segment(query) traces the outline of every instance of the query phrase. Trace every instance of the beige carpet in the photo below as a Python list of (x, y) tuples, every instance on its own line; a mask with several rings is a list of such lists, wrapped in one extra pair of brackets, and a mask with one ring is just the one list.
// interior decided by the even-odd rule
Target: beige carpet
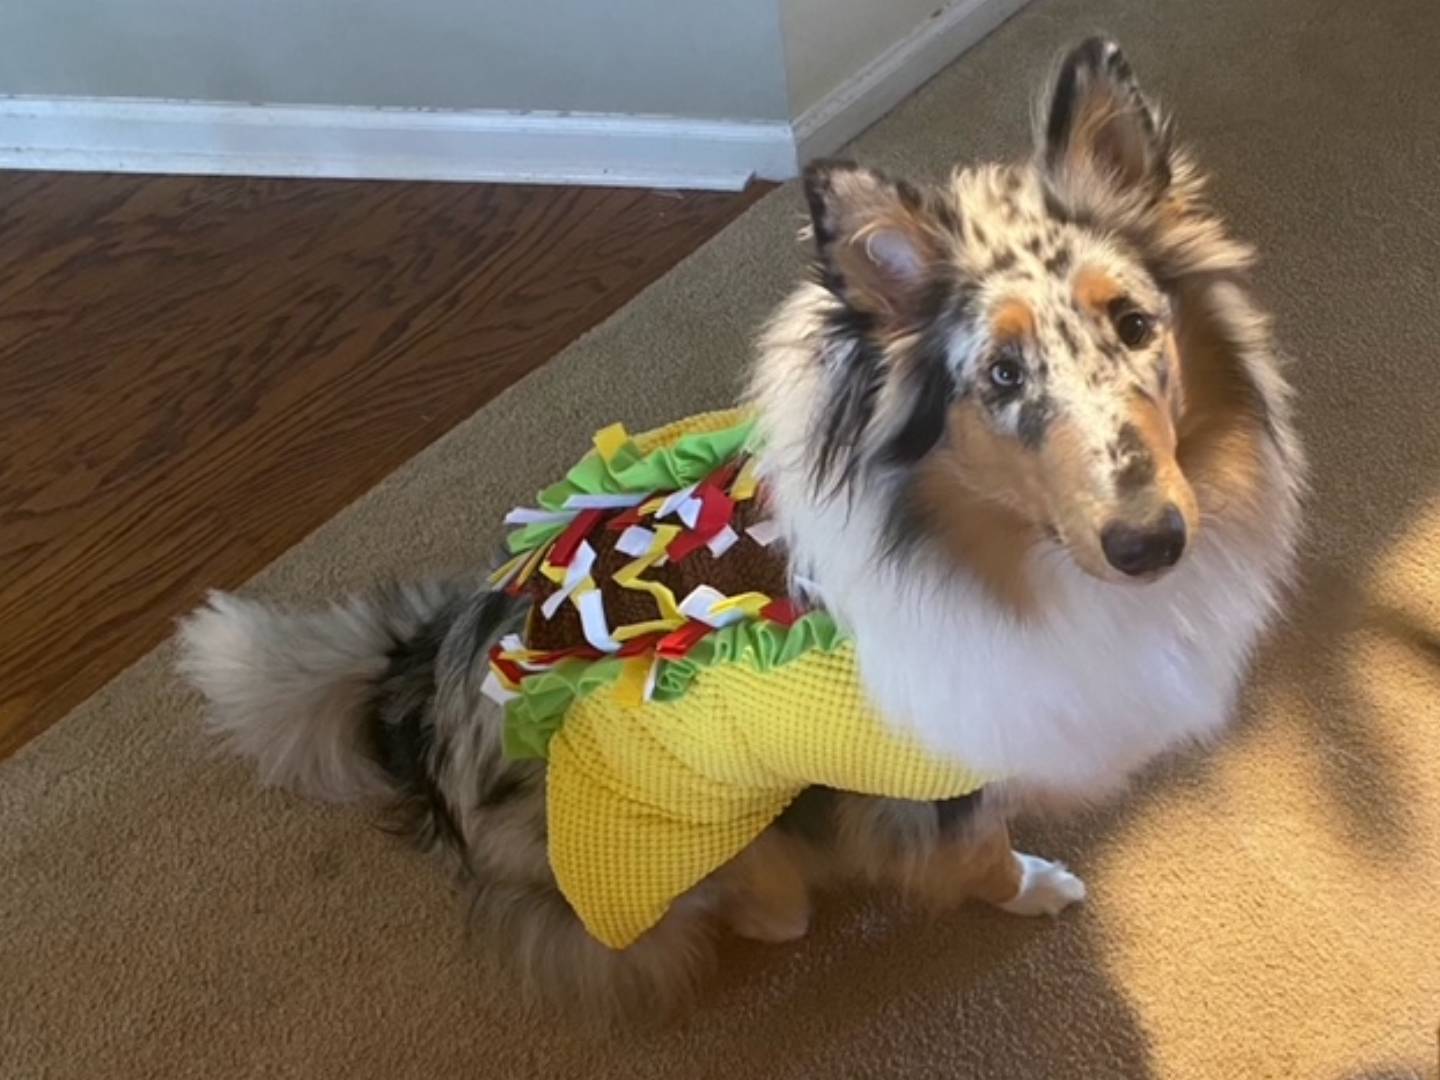
[[(1032, 78), (1056, 48), (1099, 26), (1121, 36), (1146, 81), (1173, 103), (1216, 174), (1218, 199), (1268, 255), (1261, 281), (1293, 353), (1316, 476), (1307, 587), (1295, 620), (1266, 656), (1240, 725), (1219, 751), (1166, 768), (1122, 804), (1084, 821), (1028, 827), (1026, 845), (1072, 862), (1091, 883), (1092, 903), (1054, 924), (1017, 921), (979, 909), (927, 926), (881, 904), (827, 907), (811, 940), (790, 949), (733, 946), (702, 1012), (673, 1030), (605, 1041), (516, 1006), (506, 983), (462, 940), (460, 909), (433, 868), (352, 813), (258, 792), (240, 766), (210, 759), (196, 732), (197, 704), (167, 675), (168, 649), (148, 657), (0, 770), (0, 1077), (610, 1078), (977, 1077), (1391, 1078), (1436, 1075), (1440, 940), (1440, 408), (1440, 5), (1433, 0), (1037, 1), (859, 142), (859, 155), (902, 170), (934, 174), (953, 158), (1015, 154), (1022, 146)], [(496, 538), (498, 515), (574, 458), (590, 431), (619, 416), (640, 428), (728, 398), (754, 326), (796, 273), (799, 202), (790, 187), (775, 194), (607, 324), (500, 399), (270, 568), (252, 586), (257, 593), (318, 598), (388, 573), (477, 562)]]

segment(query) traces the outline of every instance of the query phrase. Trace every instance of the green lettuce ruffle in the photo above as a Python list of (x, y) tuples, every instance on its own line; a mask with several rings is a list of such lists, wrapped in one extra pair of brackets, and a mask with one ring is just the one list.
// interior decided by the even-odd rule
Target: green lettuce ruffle
[(507, 703), (503, 736), (503, 750), (506, 757), (513, 760), (547, 758), (549, 740), (562, 725), (564, 716), (573, 702), (599, 689), (612, 685), (621, 673), (624, 661), (614, 658), (604, 658), (597, 660), (573, 659), (562, 661), (547, 670), (527, 675), (520, 683), (518, 695)]
[[(769, 672), (813, 650), (831, 652), (847, 639), (828, 612), (811, 611), (788, 627), (762, 619), (750, 619), (713, 631), (694, 646), (684, 658), (659, 661), (653, 696), (655, 702), (673, 701), (683, 696), (707, 668), (726, 663), (744, 663), (761, 672)], [(564, 715), (575, 701), (617, 682), (624, 662), (613, 657), (597, 660), (569, 659), (546, 671), (531, 674), (521, 682), (518, 696), (507, 703), (503, 750), (511, 759), (546, 758), (550, 739), (563, 723)]]
[(829, 653), (845, 639), (829, 613), (813, 610), (788, 627), (759, 618), (748, 619), (713, 631), (701, 640), (682, 658), (663, 662), (657, 673), (654, 701), (668, 701), (681, 697), (705, 668), (724, 663), (742, 662), (763, 673), (785, 664), (814, 649)]

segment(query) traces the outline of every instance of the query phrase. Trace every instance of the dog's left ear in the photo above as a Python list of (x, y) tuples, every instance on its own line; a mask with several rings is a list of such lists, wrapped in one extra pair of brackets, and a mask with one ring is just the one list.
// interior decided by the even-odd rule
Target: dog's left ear
[(903, 322), (918, 314), (944, 253), (941, 238), (924, 205), (923, 197), (913, 186), (849, 162), (823, 161), (808, 165), (804, 175), (804, 189), (811, 213), (814, 238), (826, 285), (849, 306), (884, 321)]
[(1107, 199), (1155, 201), (1162, 197), (1171, 183), (1169, 126), (1143, 96), (1127, 61), (1116, 42), (1094, 37), (1076, 47), (1062, 59), (1038, 120), (1037, 149), (1051, 191), (1068, 204), (1093, 209)]

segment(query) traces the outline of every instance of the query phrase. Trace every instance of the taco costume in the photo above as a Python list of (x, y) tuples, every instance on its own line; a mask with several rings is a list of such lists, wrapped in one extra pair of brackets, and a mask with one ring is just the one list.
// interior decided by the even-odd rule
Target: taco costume
[(740, 410), (697, 416), (632, 439), (619, 424), (596, 434), (594, 450), (538, 498), (538, 505), (508, 514), (510, 559), (492, 577), (492, 585), (534, 600), (524, 631), (493, 648), (487, 691), (506, 703), (505, 750), (512, 757), (547, 758), (548, 855), (560, 889), (593, 937), (613, 948), (625, 948), (662, 918), (670, 903), (743, 850), (809, 785), (915, 800), (948, 799), (977, 791), (985, 779), (962, 764), (931, 756), (906, 736), (887, 727), (865, 698), (852, 645), (824, 609), (806, 609), (788, 596), (786, 558), (769, 521), (751, 447), (753, 420)]

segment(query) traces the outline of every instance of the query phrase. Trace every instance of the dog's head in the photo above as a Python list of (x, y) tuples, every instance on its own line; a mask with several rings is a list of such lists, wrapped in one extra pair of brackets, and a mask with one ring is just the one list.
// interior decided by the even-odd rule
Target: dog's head
[[(841, 483), (860, 470), (888, 470), (897, 480), (896, 540), (948, 520), (952, 541), (1016, 547), (1015, 529), (1058, 540), (1085, 571), (1107, 580), (1150, 581), (1180, 562), (1201, 525), (1197, 498), (1180, 452), (1189, 389), (1177, 339), (1180, 299), (1188, 281), (1242, 268), (1251, 258), (1199, 204), (1199, 179), (1172, 141), (1170, 125), (1141, 94), (1118, 47), (1096, 38), (1066, 55), (1040, 104), (1033, 159), (1025, 165), (961, 169), (944, 186), (920, 187), (847, 163), (817, 163), (804, 176), (823, 284), (833, 298), (825, 334), (826, 394), (815, 460), (817, 481)], [(1004, 518), (1009, 530), (977, 525), (985, 516)], [(1008, 558), (1005, 551), (970, 551), (968, 558)]]

